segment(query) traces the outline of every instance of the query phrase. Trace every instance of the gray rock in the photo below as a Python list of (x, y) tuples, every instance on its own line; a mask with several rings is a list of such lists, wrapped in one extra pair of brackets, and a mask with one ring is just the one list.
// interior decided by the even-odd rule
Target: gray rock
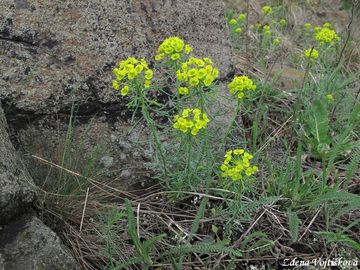
[[(72, 171), (106, 183), (113, 182), (115, 178), (119, 177), (123, 168), (138, 168), (133, 178), (122, 178), (117, 184), (117, 188), (125, 189), (135, 181), (134, 178), (139, 181), (143, 180), (144, 163), (143, 156), (135, 153), (143, 153), (143, 148), (149, 146), (138, 143), (129, 143), (127, 137), (138, 130), (132, 130), (130, 124), (126, 121), (111, 118), (106, 122), (102, 121), (101, 117), (94, 116), (87, 120), (80, 118), (76, 118), (75, 124), (72, 130), (71, 142), (66, 148), (65, 144), (68, 128), (68, 122), (66, 116), (62, 115), (50, 115), (38, 117), (29, 124), (22, 122), (22, 126), (18, 125), (19, 118), (10, 116), (8, 118), (11, 123), (10, 130), (11, 137), (16, 139), (16, 143), (20, 146), (18, 151), (27, 167), (30, 174), (37, 185), (42, 187), (46, 190), (54, 190), (57, 184), (61, 171), (48, 165), (32, 157), (32, 154), (62, 166)], [(142, 131), (140, 140), (146, 142), (148, 134)], [(111, 134), (120, 140), (112, 141)], [(73, 153), (68, 149), (74, 149)]]
[(58, 112), (69, 112), (72, 102), (71, 93), (76, 93), (79, 111), (86, 112), (100, 111), (104, 104), (111, 105), (115, 103), (121, 103), (121, 99), (115, 96), (111, 88), (112, 69), (118, 60), (131, 56), (152, 59), (160, 42), (170, 36), (180, 36), (193, 46), (195, 54), (200, 57), (212, 57), (224, 76), (231, 70), (231, 53), (224, 13), (224, 5), (222, 1), (212, 0), (176, 0), (119, 1), (113, 0), (106, 1), (100, 0), (74, 1), (53, 0), (53, 1), (0, 0), (0, 98), (19, 112), (46, 114)]
[(31, 178), (23, 164), (17, 155), (15, 150), (10, 141), (7, 131), (7, 126), (1, 105), (0, 103), (0, 218), (0, 225), (5, 224), (12, 218), (26, 210), (29, 205), (31, 204), (35, 197), (34, 184)]
[(66, 270), (79, 269), (75, 260), (66, 247), (62, 245), (58, 236), (46, 226), (36, 217), (31, 214), (23, 215), (19, 220), (10, 224), (1, 231), (0, 232), (0, 270), (23, 270), (27, 269), (32, 270)]

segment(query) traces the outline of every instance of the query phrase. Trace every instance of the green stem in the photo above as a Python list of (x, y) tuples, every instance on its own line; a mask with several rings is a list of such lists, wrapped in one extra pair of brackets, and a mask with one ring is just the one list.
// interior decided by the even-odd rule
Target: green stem
[(226, 144), (227, 138), (229, 135), (231, 131), (232, 127), (236, 120), (238, 113), (239, 115), (240, 107), (240, 99), (238, 99), (236, 109), (233, 115), (232, 119), (229, 123), (226, 130), (221, 144), (221, 148), (225, 148)]
[(205, 108), (204, 103), (205, 105), (205, 99), (204, 95), (203, 90), (199, 85), (197, 88), (197, 92), (199, 92), (200, 96), (199, 102), (199, 106), (202, 112), (205, 112)]
[[(300, 107), (301, 103), (302, 102), (304, 97), (303, 97), (306, 80), (310, 72), (310, 68), (312, 63), (312, 61), (310, 57), (309, 58), (306, 68), (304, 76), (298, 98), (295, 105), (294, 113), (295, 121), (294, 123), (296, 123), (299, 116)], [(310, 56), (312, 53), (313, 47), (310, 52)]]
[(188, 180), (190, 187), (191, 185), (190, 176), (192, 175), (190, 174), (191, 168), (191, 163), (192, 153), (191, 148), (192, 140), (192, 136), (189, 132), (188, 136), (187, 147), (187, 169), (186, 167), (187, 174), (186, 172), (187, 178), (187, 182)]
[(142, 113), (150, 130), (154, 140), (156, 147), (156, 149), (159, 155), (163, 165), (163, 170), (166, 177), (168, 175), (167, 164), (163, 149), (162, 148), (159, 136), (154, 122), (150, 115), (148, 108), (148, 103), (147, 103), (141, 86), (137, 85), (137, 93), (140, 99), (140, 104), (142, 111)]

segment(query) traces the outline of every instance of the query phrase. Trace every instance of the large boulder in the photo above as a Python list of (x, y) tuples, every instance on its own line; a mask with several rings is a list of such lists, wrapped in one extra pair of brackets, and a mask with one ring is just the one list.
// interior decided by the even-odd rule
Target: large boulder
[(32, 213), (31, 206), (35, 198), (35, 190), (33, 181), (23, 163), (17, 155), (8, 135), (8, 130), (1, 104), (0, 105), (0, 270), (15, 270), (32, 269), (36, 270), (49, 269), (78, 269), (75, 260), (60, 242), (59, 238)]
[(16, 221), (12, 223), (0, 232), (0, 270), (23, 270), (27, 269), (32, 270), (67, 270), (80, 269), (77, 265), (75, 260), (70, 253), (67, 248), (62, 245), (59, 237), (39, 220), (38, 218), (31, 214), (26, 214)]
[(231, 70), (231, 60), (230, 47), (224, 13), (224, 4), (217, 0), (188, 0), (106, 1), (100, 0), (72, 1), (54, 0), (50, 1), (30, 0), (0, 0), (0, 75), (0, 98), (18, 112), (26, 113), (47, 114), (62, 112), (69, 112), (72, 102), (71, 93), (75, 93), (81, 111), (88, 112), (107, 104), (119, 102), (111, 90), (112, 69), (118, 60), (130, 56), (152, 59), (160, 42), (170, 36), (177, 35), (183, 38), (194, 47), (197, 56), (208, 56), (214, 59), (223, 76)]
[(34, 184), (24, 165), (17, 155), (15, 150), (10, 141), (7, 131), (7, 126), (1, 105), (0, 103), (0, 225), (6, 224), (9, 220), (27, 210), (28, 206), (31, 204), (35, 197)]
[[(104, 181), (117, 179), (116, 184), (122, 183), (126, 187), (137, 179), (141, 183), (147, 179), (149, 161), (153, 155), (147, 152), (146, 134), (143, 128), (133, 130), (128, 122), (130, 113), (125, 110), (125, 102), (114, 94), (111, 88), (112, 70), (118, 60), (131, 56), (142, 57), (152, 60), (158, 46), (168, 36), (179, 36), (192, 45), (195, 55), (212, 57), (219, 69), (223, 78), (232, 70), (230, 46), (222, 1), (212, 0), (184, 0), (110, 1), (94, 0), (80, 1), (0, 0), (0, 99), (6, 108), (8, 122), (11, 128), (11, 137), (34, 179), (42, 180), (53, 176), (57, 171), (30, 156), (36, 155), (80, 173), (87, 167), (88, 162), (97, 166), (95, 177)], [(73, 127), (68, 125), (71, 108), (75, 104), (76, 121)], [(64, 149), (70, 155), (76, 166), (64, 162)], [(70, 132), (73, 144), (69, 147), (66, 136)], [(74, 155), (79, 155), (80, 159), (73, 159)], [(103, 151), (93, 151), (99, 148)]]

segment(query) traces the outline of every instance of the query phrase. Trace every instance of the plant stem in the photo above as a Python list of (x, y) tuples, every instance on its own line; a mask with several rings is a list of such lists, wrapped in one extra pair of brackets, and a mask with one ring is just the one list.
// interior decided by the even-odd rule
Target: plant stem
[(192, 153), (191, 148), (192, 140), (192, 136), (190, 133), (186, 136), (188, 136), (187, 145), (187, 163), (186, 172), (188, 182), (191, 187), (190, 175), (191, 176), (190, 172), (191, 170), (191, 163)]
[(147, 103), (141, 86), (137, 85), (137, 89), (138, 95), (140, 98), (140, 104), (142, 111), (142, 113), (150, 130), (154, 140), (156, 148), (162, 162), (164, 175), (168, 176), (167, 164), (163, 149), (162, 148), (159, 136), (154, 122), (150, 115), (148, 108), (148, 103)]
[(225, 132), (221, 145), (221, 148), (225, 148), (226, 144), (227, 137), (228, 137), (231, 131), (232, 127), (236, 120), (238, 114), (240, 110), (240, 99), (238, 99), (237, 102), (237, 104), (235, 112), (234, 112), (232, 120), (230, 121)]

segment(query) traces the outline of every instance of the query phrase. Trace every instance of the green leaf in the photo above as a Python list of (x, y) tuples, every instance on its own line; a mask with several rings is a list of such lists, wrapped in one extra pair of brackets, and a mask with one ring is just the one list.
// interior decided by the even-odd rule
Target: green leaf
[(329, 131), (329, 121), (328, 112), (326, 106), (319, 100), (315, 100), (312, 106), (311, 111), (313, 120), (312, 127), (312, 132), (318, 143), (318, 144), (323, 143), (328, 143), (329, 141), (328, 133)]
[(360, 243), (343, 234), (339, 233), (329, 232), (318, 232), (319, 236), (320, 235), (324, 238), (329, 242), (339, 242), (347, 245), (353, 248), (358, 251), (360, 251)]
[(128, 232), (130, 237), (136, 248), (136, 249), (140, 255), (144, 258), (146, 258), (147, 257), (143, 249), (142, 244), (138, 236), (136, 226), (136, 221), (131, 204), (127, 198), (125, 201), (127, 211), (128, 225)]
[(203, 218), (205, 213), (206, 207), (207, 204), (209, 199), (208, 197), (204, 197), (201, 201), (198, 211), (194, 220), (191, 226), (190, 233), (191, 231), (191, 235), (195, 234), (198, 230), (200, 223), (201, 219)]
[(144, 241), (143, 246), (144, 251), (148, 254), (149, 254), (155, 243), (156, 242), (163, 239), (166, 235), (167, 234), (162, 234), (158, 235)]
[(295, 241), (296, 241), (298, 237), (299, 231), (300, 220), (295, 212), (292, 212), (289, 208), (288, 213), (289, 227), (292, 240)]
[(358, 195), (343, 191), (332, 190), (328, 192), (319, 196), (312, 198), (310, 203), (305, 204), (305, 206), (309, 206), (310, 208), (315, 209), (322, 205), (323, 203), (328, 202), (334, 201), (338, 204), (342, 203), (345, 204), (356, 204), (360, 205), (360, 198)]

